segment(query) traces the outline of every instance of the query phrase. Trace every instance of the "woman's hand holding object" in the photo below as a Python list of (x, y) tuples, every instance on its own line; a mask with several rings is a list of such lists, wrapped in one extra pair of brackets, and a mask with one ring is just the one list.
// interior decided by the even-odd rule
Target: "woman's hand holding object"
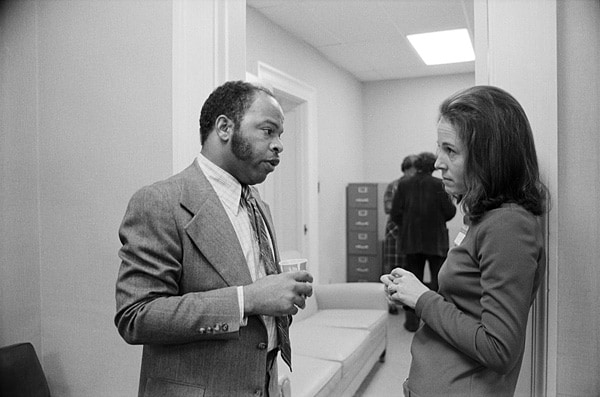
[(396, 268), (389, 274), (383, 275), (380, 279), (383, 284), (384, 282), (386, 294), (395, 302), (409, 307), (414, 309), (417, 301), (421, 295), (429, 290), (414, 274), (401, 268)]

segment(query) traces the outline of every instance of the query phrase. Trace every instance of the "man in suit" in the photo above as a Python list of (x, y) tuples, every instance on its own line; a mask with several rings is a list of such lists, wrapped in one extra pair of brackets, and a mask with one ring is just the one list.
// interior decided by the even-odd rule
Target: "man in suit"
[[(442, 181), (432, 175), (436, 158), (435, 154), (428, 152), (420, 153), (414, 163), (417, 172), (413, 177), (399, 182), (392, 204), (391, 218), (399, 227), (398, 251), (406, 255), (406, 264), (405, 269), (413, 273), (419, 280), (423, 282), (425, 262), (429, 263), (432, 283), (428, 286), (436, 292), (438, 288), (437, 276), (441, 266), (446, 258), (449, 247), (449, 238), (446, 223), (453, 218), (456, 213), (456, 208), (450, 197), (445, 191)], [(406, 313), (404, 327), (411, 332), (416, 332), (420, 322), (414, 312), (409, 310)]]
[(292, 315), (305, 306), (305, 298), (312, 295), (312, 276), (306, 271), (281, 274), (277, 264), (279, 260), (276, 237), (268, 207), (259, 199), (252, 185), (263, 182), (279, 163), (283, 148), (280, 138), (283, 131), (283, 111), (269, 89), (239, 81), (226, 83), (213, 91), (202, 107), (200, 125), (202, 149), (197, 159), (185, 171), (137, 191), (130, 201), (119, 231), (122, 247), (119, 252), (121, 264), (116, 285), (117, 312), (114, 320), (120, 334), (130, 344), (144, 344), (138, 396), (278, 396), (276, 353), (291, 367), (288, 328)]

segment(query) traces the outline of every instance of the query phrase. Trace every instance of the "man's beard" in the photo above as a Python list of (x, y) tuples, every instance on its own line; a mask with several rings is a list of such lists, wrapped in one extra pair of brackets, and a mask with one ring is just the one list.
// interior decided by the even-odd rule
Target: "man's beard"
[(248, 141), (241, 134), (239, 128), (234, 130), (232, 137), (232, 145), (231, 147), (233, 155), (240, 160), (245, 161), (252, 159), (253, 152), (252, 148)]

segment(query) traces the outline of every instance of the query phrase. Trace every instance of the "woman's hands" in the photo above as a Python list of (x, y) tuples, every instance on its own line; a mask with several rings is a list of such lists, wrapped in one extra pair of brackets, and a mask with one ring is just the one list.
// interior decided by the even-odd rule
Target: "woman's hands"
[(414, 274), (401, 268), (396, 268), (392, 270), (391, 274), (382, 275), (380, 279), (385, 286), (384, 288), (387, 295), (396, 303), (404, 305), (414, 309), (418, 300), (421, 295), (429, 290)]

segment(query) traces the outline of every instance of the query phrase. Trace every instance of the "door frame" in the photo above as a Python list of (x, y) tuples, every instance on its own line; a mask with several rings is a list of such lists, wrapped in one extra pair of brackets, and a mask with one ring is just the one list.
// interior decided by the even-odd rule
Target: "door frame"
[[(318, 214), (318, 152), (317, 107), (317, 94), (314, 88), (298, 79), (287, 74), (265, 63), (258, 61), (257, 76), (258, 81), (272, 89), (276, 96), (294, 104), (299, 118), (298, 128), (300, 146), (292, 150), (298, 151), (298, 176), (302, 193), (301, 201), (302, 205), (298, 210), (304, 229), (304, 235), (302, 251), (308, 259), (307, 267), (313, 276), (314, 283), (318, 283), (320, 271), (319, 263)], [(263, 193), (267, 202), (276, 203), (277, 198), (270, 184), (266, 182)]]

